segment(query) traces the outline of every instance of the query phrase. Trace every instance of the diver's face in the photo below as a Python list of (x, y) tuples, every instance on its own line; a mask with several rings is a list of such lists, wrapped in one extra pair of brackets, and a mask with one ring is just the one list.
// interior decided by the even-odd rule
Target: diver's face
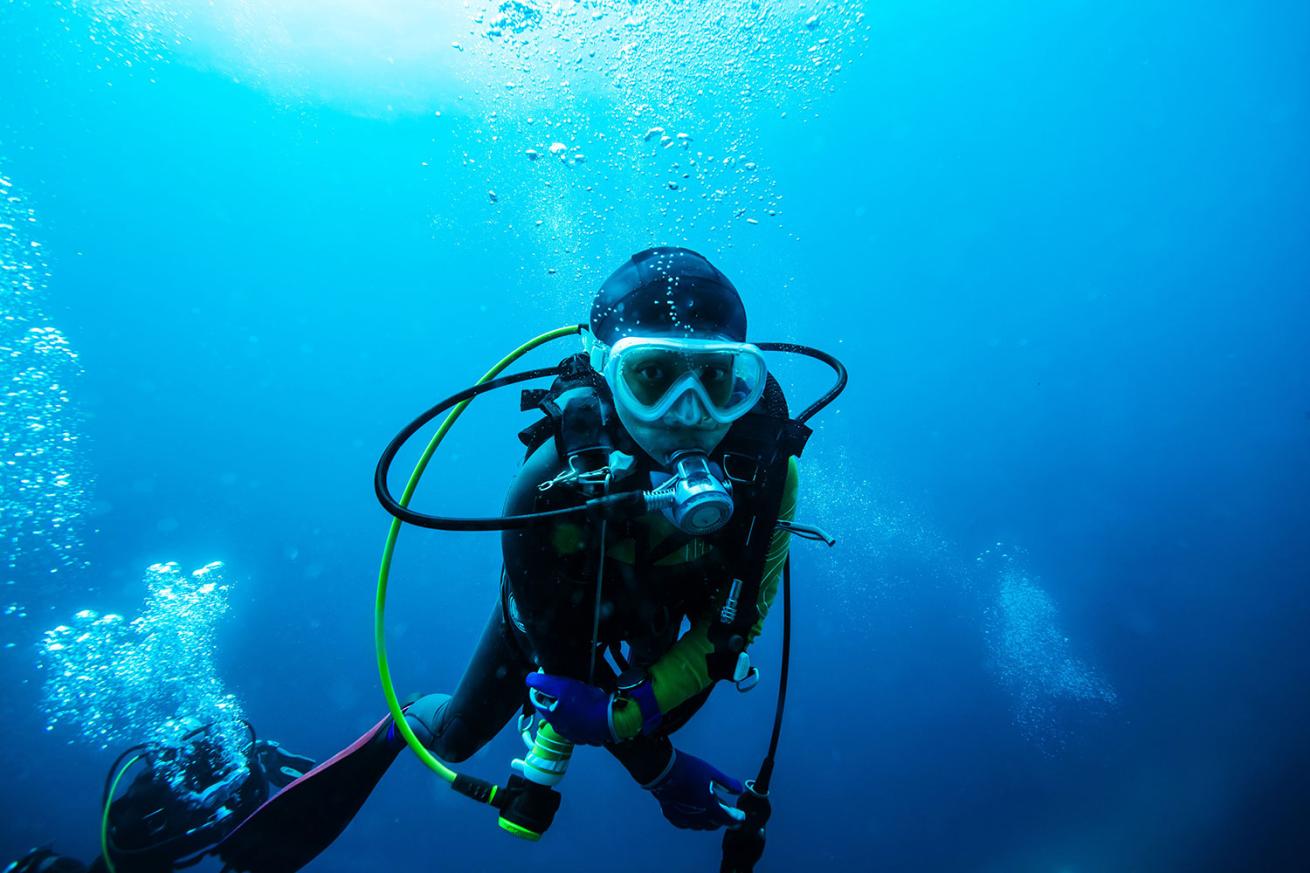
[(700, 400), (694, 393), (686, 392), (658, 422), (645, 422), (632, 417), (619, 403), (616, 408), (621, 423), (637, 444), (661, 465), (667, 465), (671, 457), (679, 452), (692, 451), (710, 454), (726, 435), (732, 424), (719, 423), (708, 414)]

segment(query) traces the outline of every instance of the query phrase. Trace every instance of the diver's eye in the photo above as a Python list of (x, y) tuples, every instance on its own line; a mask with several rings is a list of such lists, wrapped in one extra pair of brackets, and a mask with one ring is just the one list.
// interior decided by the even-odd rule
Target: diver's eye
[(729, 374), (727, 369), (718, 365), (706, 365), (701, 372), (701, 381), (707, 384), (715, 384), (720, 383), (728, 378)]
[(641, 366), (637, 370), (637, 374), (644, 380), (651, 383), (657, 383), (662, 381), (665, 377), (664, 369), (658, 365), (652, 363)]

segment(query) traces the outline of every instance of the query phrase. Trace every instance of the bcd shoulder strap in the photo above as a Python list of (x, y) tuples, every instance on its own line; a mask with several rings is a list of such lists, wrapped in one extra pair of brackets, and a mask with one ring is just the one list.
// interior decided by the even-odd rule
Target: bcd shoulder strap
[(545, 415), (519, 432), (518, 437), (525, 447), (528, 457), (548, 440), (554, 437), (560, 441), (566, 418), (565, 412), (556, 401), (564, 393), (579, 388), (592, 388), (597, 394), (596, 412), (602, 421), (606, 418), (602, 408), (608, 397), (608, 387), (601, 376), (590, 365), (586, 355), (579, 353), (562, 360), (559, 366), (564, 370), (547, 389), (526, 389), (521, 392), (520, 411), (540, 410)]

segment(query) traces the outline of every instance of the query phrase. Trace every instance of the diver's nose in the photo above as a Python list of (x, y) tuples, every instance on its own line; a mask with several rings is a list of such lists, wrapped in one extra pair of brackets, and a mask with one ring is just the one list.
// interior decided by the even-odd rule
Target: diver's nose
[(701, 424), (709, 418), (708, 413), (703, 404), (693, 391), (686, 391), (676, 401), (664, 418), (666, 423), (674, 426), (693, 427)]

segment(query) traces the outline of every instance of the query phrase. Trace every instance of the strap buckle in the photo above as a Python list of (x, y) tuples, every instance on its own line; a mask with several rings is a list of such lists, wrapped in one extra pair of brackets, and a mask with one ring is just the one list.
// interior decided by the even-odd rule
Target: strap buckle
[(760, 681), (760, 671), (751, 664), (749, 654), (743, 650), (738, 656), (731, 680), (740, 693), (745, 693), (756, 687)]
[(574, 456), (569, 459), (568, 467), (551, 479), (538, 484), (538, 491), (544, 493), (559, 485), (599, 486), (611, 477), (618, 479), (624, 478), (631, 470), (636, 462), (634, 457), (617, 450), (610, 453), (607, 464), (593, 470), (585, 471), (577, 469), (576, 461), (578, 456)]

